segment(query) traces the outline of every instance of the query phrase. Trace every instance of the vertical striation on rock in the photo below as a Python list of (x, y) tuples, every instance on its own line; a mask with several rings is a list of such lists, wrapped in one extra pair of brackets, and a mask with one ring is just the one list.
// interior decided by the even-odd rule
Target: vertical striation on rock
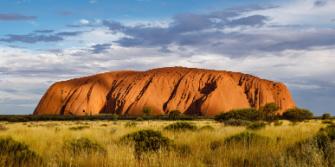
[(73, 79), (54, 83), (43, 96), (40, 101), (34, 112), (37, 115), (95, 115), (101, 113), (114, 113), (122, 115), (142, 115), (143, 107), (150, 107), (155, 115), (161, 115), (173, 110), (178, 110), (185, 114), (206, 115), (216, 115), (222, 112), (226, 112), (232, 109), (253, 107), (258, 108), (272, 102), (276, 103), (280, 108), (279, 114), (287, 109), (295, 107), (295, 104), (288, 89), (284, 84), (262, 79), (251, 75), (234, 72), (209, 70), (178, 67), (168, 67), (166, 68), (160, 68), (147, 71), (121, 71), (109, 72), (86, 77)]

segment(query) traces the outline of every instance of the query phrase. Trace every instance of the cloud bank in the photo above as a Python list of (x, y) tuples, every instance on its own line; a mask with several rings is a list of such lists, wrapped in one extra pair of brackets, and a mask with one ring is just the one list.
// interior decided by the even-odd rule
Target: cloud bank
[[(7, 34), (0, 38), (0, 42), (4, 45), (0, 46), (0, 104), (5, 107), (0, 109), (0, 113), (8, 113), (8, 109), (14, 106), (17, 111), (27, 112), (32, 111), (40, 97), (52, 82), (102, 72), (121, 69), (142, 70), (165, 66), (181, 66), (236, 71), (247, 73), (274, 80), (285, 82), (292, 91), (295, 99), (300, 106), (312, 109), (317, 113), (332, 112), (332, 101), (335, 101), (335, 80), (333, 76), (335, 72), (335, 37), (334, 20), (335, 1), (296, 0), (289, 3), (266, 6), (248, 6), (226, 9), (218, 11), (178, 14), (166, 20), (150, 21), (123, 22), (111, 19), (93, 19), (83, 18), (78, 20), (73, 24), (57, 30), (47, 29), (39, 29), (27, 34)], [(31, 49), (29, 45), (39, 46), (39, 49)]]

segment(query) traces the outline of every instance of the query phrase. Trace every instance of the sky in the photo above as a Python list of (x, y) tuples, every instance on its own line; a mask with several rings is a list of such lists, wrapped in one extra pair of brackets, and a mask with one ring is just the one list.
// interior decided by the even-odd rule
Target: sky
[(41, 97), (53, 82), (103, 72), (115, 70), (144, 70), (161, 67), (172, 66), (178, 66), (237, 71), (285, 83), (291, 91), (297, 106), (310, 109), (317, 115), (327, 112), (335, 114), (335, 0), (189, 0), (52, 0), (0, 0), (0, 114), (31, 114)]

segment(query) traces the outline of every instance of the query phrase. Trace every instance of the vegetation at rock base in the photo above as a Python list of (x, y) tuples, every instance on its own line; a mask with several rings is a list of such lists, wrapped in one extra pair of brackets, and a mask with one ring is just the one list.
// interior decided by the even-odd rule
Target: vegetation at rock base
[(329, 113), (326, 113), (322, 114), (321, 118), (324, 119), (330, 119), (331, 118), (331, 114)]
[(181, 131), (190, 130), (192, 131), (197, 129), (197, 127), (191, 123), (187, 122), (176, 122), (174, 123), (173, 123), (169, 125), (164, 128), (165, 130), (176, 131)]
[(285, 119), (293, 121), (301, 121), (307, 119), (311, 119), (313, 117), (313, 113), (310, 111), (306, 109), (296, 108), (292, 108), (294, 109), (289, 109), (281, 116)]
[(173, 110), (169, 112), (168, 115), (169, 119), (174, 120), (178, 119), (178, 117), (179, 119), (182, 114), (179, 110)]

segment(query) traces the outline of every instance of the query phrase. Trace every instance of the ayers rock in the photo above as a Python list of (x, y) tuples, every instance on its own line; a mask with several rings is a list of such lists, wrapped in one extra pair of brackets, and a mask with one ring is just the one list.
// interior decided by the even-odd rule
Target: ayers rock
[(143, 108), (147, 107), (152, 110), (152, 114), (159, 115), (165, 114), (173, 110), (178, 110), (185, 114), (210, 115), (214, 115), (234, 109), (251, 107), (258, 108), (272, 102), (276, 103), (280, 108), (279, 114), (289, 108), (295, 107), (295, 104), (286, 86), (282, 83), (270, 81), (246, 74), (235, 72), (210, 70), (178, 67), (168, 67), (143, 71), (118, 71), (103, 73), (91, 76), (73, 79), (54, 83), (47, 91), (40, 101), (34, 112), (37, 115), (93, 115), (101, 113), (115, 113), (123, 115), (143, 115)]

